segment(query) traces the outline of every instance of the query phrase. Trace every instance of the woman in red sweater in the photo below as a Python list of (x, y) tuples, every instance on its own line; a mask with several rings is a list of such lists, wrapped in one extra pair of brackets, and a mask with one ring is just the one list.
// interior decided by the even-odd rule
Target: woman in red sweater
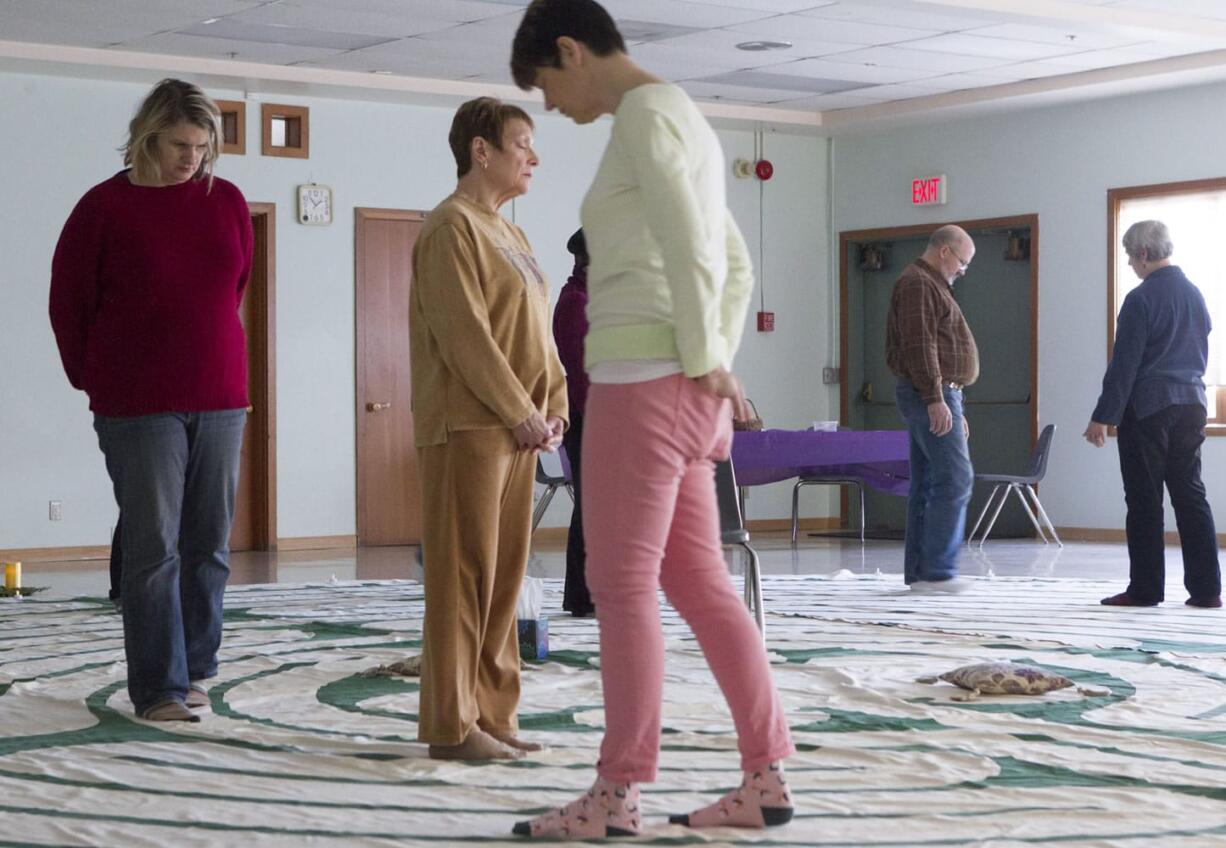
[(153, 720), (199, 720), (191, 709), (210, 703), (203, 681), (216, 675), (222, 624), (222, 598), (229, 571), (228, 548), (248, 398), (245, 337), (237, 311), (250, 272), (253, 239), (247, 202), (235, 186), (211, 174), (218, 154), (220, 112), (196, 85), (168, 78), (153, 88), (132, 119), (124, 152), (126, 169), (88, 191), (73, 210), (61, 234), (52, 263), (50, 315), (65, 372), (72, 386), (86, 392), (122, 519), (122, 604), (129, 693), (138, 716)]

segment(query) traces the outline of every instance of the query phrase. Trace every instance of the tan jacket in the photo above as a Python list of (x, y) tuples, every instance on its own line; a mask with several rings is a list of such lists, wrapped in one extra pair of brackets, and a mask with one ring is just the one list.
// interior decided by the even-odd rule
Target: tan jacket
[(548, 285), (521, 230), (501, 216), (453, 195), (442, 202), (428, 217), (414, 246), (412, 287), (409, 310), (412, 400), (416, 446), (445, 444), (449, 431), (512, 428), (536, 412), (566, 419), (568, 414), (564, 374), (550, 333)]

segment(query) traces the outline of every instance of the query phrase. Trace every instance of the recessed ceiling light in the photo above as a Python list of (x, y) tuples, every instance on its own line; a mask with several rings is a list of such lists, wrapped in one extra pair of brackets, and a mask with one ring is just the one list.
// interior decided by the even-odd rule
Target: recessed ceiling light
[(384, 69), (379, 69), (371, 71), (372, 74), (381, 75), (391, 75), (393, 71)]
[(218, 22), (219, 18), (212, 18), (202, 21), (202, 25), (209, 25)]
[(754, 40), (736, 44), (735, 47), (740, 50), (754, 52), (784, 49), (788, 49), (794, 45), (790, 42), (784, 41), (762, 40)]

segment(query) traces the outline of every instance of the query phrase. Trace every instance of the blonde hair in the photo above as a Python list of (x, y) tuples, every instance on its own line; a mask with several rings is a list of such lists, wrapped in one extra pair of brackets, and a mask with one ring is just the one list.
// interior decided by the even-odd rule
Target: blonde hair
[(219, 154), (219, 139), (221, 135), (221, 112), (211, 98), (195, 85), (178, 79), (168, 78), (158, 83), (145, 98), (130, 123), (128, 139), (121, 148), (124, 164), (132, 168), (137, 178), (144, 182), (161, 183), (162, 177), (157, 150), (158, 137), (182, 122), (187, 122), (208, 132), (208, 148), (197, 171), (191, 179), (198, 180), (207, 178), (211, 190), (214, 164)]

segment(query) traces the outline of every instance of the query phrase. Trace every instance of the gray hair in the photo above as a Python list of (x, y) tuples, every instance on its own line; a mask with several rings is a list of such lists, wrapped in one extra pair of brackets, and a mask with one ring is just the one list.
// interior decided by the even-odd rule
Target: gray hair
[(955, 225), (946, 225), (937, 229), (929, 238), (928, 245), (930, 249), (938, 250), (947, 246), (952, 249), (959, 247), (968, 236), (963, 229)]
[(1135, 258), (1144, 250), (1149, 261), (1158, 261), (1168, 258), (1173, 253), (1173, 245), (1167, 225), (1158, 220), (1146, 220), (1132, 224), (1125, 233), (1122, 240), (1124, 248), (1128, 255)]
[(158, 83), (145, 98), (129, 124), (129, 136), (122, 149), (125, 165), (130, 165), (138, 178), (153, 182), (160, 182), (162, 176), (156, 151), (159, 135), (169, 131), (183, 121), (208, 131), (208, 148), (193, 179), (207, 178), (212, 186), (213, 167), (219, 153), (219, 139), (221, 135), (221, 119), (220, 110), (211, 98), (195, 85), (181, 80), (167, 78)]

